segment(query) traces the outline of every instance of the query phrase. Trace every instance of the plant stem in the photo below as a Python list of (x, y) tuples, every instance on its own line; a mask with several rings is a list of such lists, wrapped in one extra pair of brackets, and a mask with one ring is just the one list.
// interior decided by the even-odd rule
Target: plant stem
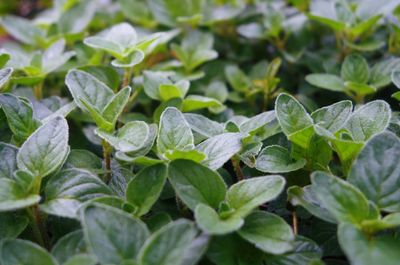
[(30, 222), (33, 233), (38, 243), (42, 246), (49, 250), (50, 248), (50, 240), (47, 233), (44, 225), (43, 224), (42, 218), (37, 204), (28, 209), (28, 212), (31, 222)]
[(111, 156), (112, 148), (109, 144), (108, 142), (103, 139), (102, 141), (103, 151), (103, 157), (105, 165), (105, 168), (106, 172), (104, 176), (104, 181), (107, 185), (111, 179)]
[(131, 68), (125, 68), (124, 72), (123, 81), (121, 89), (129, 85), (131, 81), (133, 71), (133, 67), (129, 67)]
[(41, 100), (43, 95), (42, 89), (43, 87), (43, 81), (40, 81), (39, 83), (35, 85), (33, 89), (35, 90), (33, 91), (36, 99), (39, 100)]
[(240, 160), (235, 156), (231, 158), (231, 161), (238, 181), (244, 180), (244, 175), (240, 166)]
[(297, 214), (295, 210), (293, 210), (292, 213), (292, 217), (293, 231), (296, 236), (298, 233), (298, 223)]

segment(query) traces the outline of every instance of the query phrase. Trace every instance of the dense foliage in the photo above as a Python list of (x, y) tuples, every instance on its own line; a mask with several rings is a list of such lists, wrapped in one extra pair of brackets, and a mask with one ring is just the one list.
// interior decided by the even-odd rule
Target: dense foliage
[(0, 24), (6, 34), (0, 40), (0, 265), (282, 265), (398, 265), (400, 261), (400, 121), (397, 110), (400, 97), (400, 12), (400, 0), (107, 0), (55, 0), (52, 5), (29, 18), (7, 14), (1, 17)]

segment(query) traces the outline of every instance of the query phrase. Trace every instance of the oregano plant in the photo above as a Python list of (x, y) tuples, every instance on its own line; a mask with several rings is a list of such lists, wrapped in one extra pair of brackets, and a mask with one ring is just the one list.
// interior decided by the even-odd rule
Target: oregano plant
[(400, 98), (400, 1), (346, 0), (317, 1), (299, 0), (250, 1), (242, 0), (127, 0), (107, 1), (85, 0), (23, 1), (2, 0), (0, 4), (0, 265), (387, 265), (398, 265), (400, 258), (400, 116), (398, 102)]

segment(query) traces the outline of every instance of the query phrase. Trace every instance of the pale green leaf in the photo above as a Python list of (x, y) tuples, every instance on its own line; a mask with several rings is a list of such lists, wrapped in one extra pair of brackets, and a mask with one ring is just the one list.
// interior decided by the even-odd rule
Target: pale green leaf
[(244, 226), (239, 230), (238, 234), (246, 240), (252, 243), (258, 248), (268, 253), (275, 254), (282, 254), (293, 249), (294, 235), (290, 226), (280, 217), (270, 213), (259, 211), (255, 211), (246, 217)]
[(44, 177), (52, 173), (62, 165), (66, 159), (69, 152), (68, 140), (69, 134), (67, 121), (61, 117), (57, 117), (38, 128), (26, 141), (19, 150), (17, 156), (17, 162), (19, 169), (29, 172), (31, 175), (39, 177)]
[(216, 172), (204, 166), (189, 160), (174, 160), (169, 164), (168, 171), (168, 177), (177, 194), (180, 198), (190, 209), (194, 210), (198, 204), (202, 203), (210, 206), (214, 208), (218, 208), (219, 204), (224, 200), (226, 191), (226, 185), (220, 175)]
[(81, 221), (83, 228), (86, 243), (93, 254), (98, 258), (99, 262), (106, 264), (123, 264), (124, 261), (132, 260), (136, 258), (141, 248), (145, 241), (149, 236), (149, 232), (145, 224), (127, 213), (112, 207), (96, 204), (86, 206), (81, 213)]
[(278, 175), (268, 175), (270, 176), (257, 177), (249, 179), (243, 180), (231, 186), (228, 191), (226, 197), (226, 201), (232, 210), (234, 210), (234, 215), (239, 216), (245, 216), (249, 213), (255, 208), (263, 204), (276, 198), (282, 191), (284, 187), (286, 182), (284, 178)]

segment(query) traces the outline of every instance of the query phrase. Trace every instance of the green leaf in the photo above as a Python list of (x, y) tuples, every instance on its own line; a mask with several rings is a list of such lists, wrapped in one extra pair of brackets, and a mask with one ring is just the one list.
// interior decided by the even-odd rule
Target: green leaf
[(158, 151), (162, 154), (169, 150), (180, 149), (180, 150), (191, 149), (194, 147), (194, 141), (192, 132), (189, 125), (185, 119), (182, 113), (177, 109), (173, 107), (167, 107), (163, 112), (160, 119), (159, 131), (157, 141), (157, 147)]
[(64, 165), (64, 168), (72, 168), (85, 169), (92, 172), (97, 172), (102, 170), (102, 160), (98, 156), (91, 152), (83, 149), (72, 149), (70, 152)]
[(127, 261), (134, 260), (137, 256), (141, 248), (145, 241), (149, 236), (149, 232), (146, 226), (143, 222), (120, 210), (111, 207), (98, 204), (93, 204), (84, 208), (81, 213), (81, 221), (83, 228), (86, 243), (93, 254), (98, 258), (99, 262), (106, 264), (122, 264)]
[(367, 62), (361, 55), (357, 54), (352, 54), (348, 56), (347, 56), (344, 61), (342, 65), (341, 72), (341, 76), (344, 81), (350, 81), (356, 83), (365, 84), (368, 82), (370, 74), (369, 71), (369, 67)]
[(146, 242), (140, 252), (139, 257), (140, 264), (145, 265), (163, 265), (182, 264), (184, 254), (190, 246), (190, 243), (196, 238), (197, 230), (194, 225), (194, 224), (186, 220), (181, 219), (167, 225), (155, 232)]
[(205, 138), (209, 138), (223, 133), (224, 131), (223, 125), (215, 121), (211, 120), (204, 116), (199, 114), (191, 113), (185, 113), (184, 116), (190, 127), (191, 127), (192, 131), (200, 135)]
[(394, 85), (398, 88), (400, 88), (400, 70), (394, 70), (393, 72), (392, 70), (391, 79)]
[(11, 179), (13, 178), (13, 174), (17, 169), (17, 164), (16, 157), (18, 150), (16, 147), (5, 143), (0, 142), (0, 178), (7, 178)]
[(236, 233), (230, 233), (232, 234), (217, 237), (213, 237), (211, 242), (207, 253), (207, 257), (213, 264), (226, 265), (238, 264), (245, 265), (263, 265), (263, 261), (265, 254), (260, 250), (254, 247), (254, 246), (243, 239)]
[(397, 185), (400, 181), (400, 175), (396, 172), (400, 172), (400, 140), (393, 134), (387, 132), (374, 136), (366, 145), (354, 162), (348, 178), (348, 181), (360, 189), (370, 201), (374, 202), (381, 210), (392, 212), (400, 211), (400, 194)]
[(393, 79), (392, 71), (393, 72), (397, 72), (396, 69), (399, 68), (400, 64), (400, 59), (396, 58), (388, 58), (390, 59), (383, 60), (377, 63), (371, 68), (370, 79), (370, 85), (377, 88), (378, 89), (384, 87), (388, 85), (392, 82), (396, 85), (396, 83)]
[(58, 116), (67, 117), (72, 111), (76, 109), (77, 105), (75, 102), (71, 102), (64, 105), (51, 114), (41, 120), (42, 124), (47, 122)]
[(66, 63), (69, 59), (75, 55), (75, 52), (73, 51), (64, 52), (66, 43), (64, 39), (62, 39), (52, 44), (49, 48), (45, 50), (42, 57), (41, 70), (44, 74), (47, 74), (52, 72), (56, 70)]
[(375, 265), (383, 262), (386, 265), (397, 265), (400, 258), (400, 239), (392, 237), (388, 235), (377, 236), (372, 238), (350, 224), (343, 223), (339, 226), (338, 233), (339, 242), (341, 247), (350, 261), (354, 265)]
[(370, 30), (371, 30), (371, 28), (375, 26), (380, 19), (382, 18), (382, 14), (378, 14), (378, 15), (373, 16), (357, 24), (350, 29), (349, 32), (355, 36), (359, 36)]
[(96, 36), (92, 36), (84, 39), (84, 44), (92, 48), (99, 49), (103, 50), (113, 55), (113, 56), (122, 58), (124, 50), (123, 50), (122, 46), (115, 42), (101, 37)]
[(121, 7), (121, 11), (124, 13), (125, 17), (135, 23), (140, 24), (147, 28), (152, 28), (156, 23), (154, 19), (146, 1), (138, 1), (124, 0), (120, 0), (118, 1)]
[(120, 128), (116, 134), (109, 133), (103, 130), (96, 129), (95, 132), (99, 137), (105, 140), (113, 146), (117, 150), (124, 152), (134, 152), (139, 150), (143, 147), (147, 140), (150, 135), (150, 131), (149, 127), (145, 122), (141, 121), (132, 121), (127, 123), (121, 128)]
[(185, 38), (183, 40), (180, 46), (176, 44), (171, 44), (171, 49), (175, 52), (176, 56), (182, 63), (186, 71), (190, 73), (197, 67), (202, 64), (206, 62), (214, 59), (218, 57), (218, 53), (214, 50), (212, 50), (213, 42), (213, 35), (207, 33), (193, 30), (195, 31), (189, 31)]
[(54, 265), (58, 265), (55, 259), (44, 249), (33, 243), (32, 242), (18, 239), (6, 239), (2, 241), (0, 249), (0, 260), (2, 265)]
[(173, 98), (181, 98), (183, 99), (185, 97), (190, 85), (189, 81), (185, 80), (183, 80), (173, 84), (160, 84), (159, 87), (159, 92), (160, 96), (163, 101), (166, 101)]
[(170, 80), (164, 75), (159, 72), (145, 71), (144, 72), (143, 76), (144, 78), (143, 84), (144, 88), (144, 93), (145, 91), (146, 95), (155, 100), (161, 100), (160, 90), (160, 86), (163, 85), (173, 85), (171, 80)]
[(58, 21), (57, 25), (60, 31), (65, 34), (76, 34), (82, 32), (89, 24), (91, 22), (96, 10), (95, 1), (82, 1), (75, 5), (71, 8), (65, 12), (64, 11)]
[(82, 98), (80, 98), (78, 99), (85, 108), (89, 113), (92, 117), (98, 127), (106, 131), (113, 131), (115, 126), (111, 123), (105, 120), (102, 116), (100, 112), (93, 106)]
[(400, 101), (400, 91), (396, 92), (395, 93), (390, 96), (398, 101)]
[(104, 109), (101, 114), (104, 119), (110, 123), (114, 125), (116, 124), (118, 118), (123, 111), (125, 107), (129, 100), (129, 97), (131, 92), (131, 88), (128, 86), (121, 90), (116, 94), (113, 97), (104, 108)]
[(44, 177), (52, 173), (60, 167), (64, 162), (69, 152), (68, 139), (68, 125), (66, 120), (61, 117), (57, 117), (38, 128), (26, 141), (19, 150), (17, 156), (17, 162), (19, 169), (29, 172), (31, 175), (43, 178)]
[(172, 151), (167, 151), (164, 155), (166, 159), (170, 160), (185, 159), (200, 163), (201, 162), (206, 158), (206, 154), (196, 150), (174, 150)]
[(89, 37), (85, 39), (84, 43), (89, 46), (95, 48), (104, 50), (111, 53), (111, 54), (123, 57), (127, 51), (137, 43), (137, 34), (134, 28), (130, 24), (123, 22), (113, 26), (109, 29), (97, 36), (93, 37)]
[(292, 157), (296, 159), (300, 159), (304, 157), (306, 157), (310, 160), (311, 149), (313, 144), (313, 139), (315, 135), (315, 130), (314, 126), (309, 126), (288, 136), (288, 139), (291, 141), (292, 145)]
[(313, 125), (313, 121), (304, 108), (296, 99), (288, 94), (283, 93), (278, 96), (275, 105), (275, 109), (278, 120), (283, 132), (288, 136), (301, 130)]
[(60, 264), (63, 264), (73, 256), (86, 252), (86, 247), (82, 230), (77, 230), (67, 234), (60, 238), (57, 242), (53, 247), (51, 251), (51, 254), (57, 259)]
[(266, 255), (266, 260), (268, 260), (268, 265), (323, 265), (320, 261), (322, 257), (322, 249), (313, 241), (307, 238), (301, 236), (297, 236), (294, 245), (294, 250), (280, 255)]
[(286, 182), (284, 178), (278, 175), (268, 175), (270, 176), (257, 177), (249, 179), (243, 180), (231, 186), (228, 191), (226, 197), (226, 201), (232, 210), (234, 210), (234, 215), (239, 216), (245, 216), (249, 213), (255, 208), (265, 203), (274, 199), (282, 192)]
[(233, 156), (241, 150), (242, 146), (241, 138), (244, 136), (240, 133), (224, 133), (219, 135), (211, 137), (203, 142), (196, 146), (196, 150), (200, 151), (206, 155), (206, 159), (202, 161), (202, 164), (210, 168), (215, 170), (221, 167)]
[(352, 163), (359, 153), (365, 144), (361, 142), (355, 142), (346, 140), (334, 139), (332, 142), (335, 150), (339, 157), (345, 172), (347, 172), (350, 168)]
[(101, 114), (112, 99), (113, 99), (114, 95), (113, 91), (102, 82), (97, 79), (93, 76), (86, 72), (79, 70), (70, 70), (66, 77), (65, 82), (69, 90), (78, 106), (83, 109), (86, 109), (86, 107), (81, 100), (83, 100), (91, 106)]
[(269, 124), (274, 122), (276, 119), (275, 111), (267, 111), (254, 116), (240, 124), (239, 128), (241, 133), (248, 134), (254, 134), (265, 126)]
[(384, 218), (375, 220), (368, 220), (363, 222), (361, 226), (363, 230), (369, 232), (374, 233), (383, 230), (396, 228), (396, 227), (400, 226), (400, 213), (396, 212), (397, 213), (392, 213), (385, 216)]
[(335, 75), (331, 74), (310, 74), (305, 77), (306, 81), (312, 85), (317, 87), (322, 88), (333, 91), (338, 91), (342, 92), (345, 91), (344, 81), (339, 77)]
[(94, 265), (98, 264), (98, 262), (96, 258), (90, 255), (86, 254), (79, 254), (77, 255), (72, 257), (65, 263), (62, 265), (83, 265), (81, 264), (90, 265)]
[(234, 65), (230, 65), (225, 68), (225, 75), (229, 83), (232, 87), (235, 90), (239, 92), (244, 92), (250, 89), (251, 85), (250, 81), (243, 71), (241, 71), (238, 67)]
[(302, 168), (306, 165), (306, 160), (304, 159), (293, 160), (290, 155), (289, 151), (285, 148), (281, 146), (276, 145), (272, 145), (267, 147), (262, 150), (257, 158), (255, 166), (257, 170), (264, 172), (273, 173), (284, 173), (288, 172), (295, 171)]
[(90, 74), (99, 80), (104, 83), (114, 91), (117, 91), (120, 86), (121, 79), (119, 74), (114, 68), (110, 66), (98, 65), (95, 66), (91, 65), (87, 65), (85, 66), (77, 68), (86, 72)]
[(125, 58), (121, 59), (116, 59), (111, 62), (111, 65), (122, 68), (130, 68), (140, 63), (144, 60), (145, 56), (144, 52), (143, 52), (140, 50), (134, 50), (134, 51), (130, 53), (131, 54), (125, 56)]
[(33, 22), (23, 18), (10, 15), (2, 17), (1, 24), (5, 29), (8, 32), (16, 39), (26, 44), (33, 45), (37, 45), (43, 40), (45, 36), (45, 32), (39, 28), (34, 25)]
[(11, 94), (0, 94), (0, 105), (2, 109), (6, 115), (9, 126), (15, 137), (17, 142), (20, 143), (24, 141), (40, 126), (40, 122), (35, 119), (34, 120), (32, 107), (29, 101), (23, 98), (19, 98)]
[[(10, 59), (11, 55), (6, 52), (5, 53), (4, 51), (0, 53), (0, 68), (3, 68)], [(6, 71), (4, 72), (7, 73), (7, 67), (6, 69), (2, 69)], [(1, 84), (0, 86), (1, 88)]]
[(348, 119), (351, 114), (352, 110), (352, 102), (348, 100), (344, 100), (331, 105), (326, 107), (321, 108), (313, 112), (311, 115), (314, 121), (314, 123), (332, 133), (336, 132), (342, 128)]
[(128, 184), (126, 191), (126, 197), (127, 201), (136, 207), (135, 216), (141, 216), (145, 214), (149, 211), (160, 195), (166, 181), (167, 173), (166, 165), (158, 164), (153, 166), (147, 167), (138, 173)]
[(310, 184), (302, 188), (297, 186), (290, 187), (287, 191), (288, 197), (288, 201), (290, 201), (292, 205), (297, 206), (301, 206), (313, 215), (327, 222), (332, 223), (336, 223), (336, 220), (325, 207), (322, 203), (317, 197), (316, 193)]
[(2, 240), (6, 238), (15, 238), (21, 234), (26, 228), (29, 222), (28, 218), (24, 217), (26, 216), (21, 216), (15, 213), (1, 213), (0, 216), (0, 239)]
[(207, 108), (221, 107), (223, 105), (219, 101), (213, 98), (204, 97), (204, 96), (193, 95), (189, 95), (183, 100), (182, 111), (187, 112), (200, 109)]
[(342, 31), (346, 26), (347, 25), (343, 22), (336, 20), (331, 19), (327, 17), (318, 16), (316, 15), (308, 14), (309, 18), (318, 22), (324, 24), (329, 27), (336, 31)]
[(346, 88), (351, 91), (358, 95), (366, 95), (371, 94), (376, 92), (376, 88), (365, 84), (358, 83), (347, 81), (345, 84)]
[(41, 209), (47, 213), (59, 216), (71, 218), (77, 218), (77, 211), (81, 204), (80, 202), (83, 202), (100, 196), (111, 195), (112, 193), (111, 189), (100, 180), (97, 176), (90, 172), (82, 169), (71, 168), (69, 169), (63, 170), (50, 178), (46, 185), (45, 191), (46, 197), (45, 203), (40, 205)]
[(293, 249), (294, 235), (290, 226), (280, 217), (270, 213), (259, 211), (255, 211), (246, 217), (244, 226), (239, 230), (238, 234), (243, 238), (252, 243), (258, 248), (268, 253), (275, 254), (282, 254)]
[(369, 207), (367, 198), (355, 187), (347, 182), (339, 178), (320, 171), (312, 173), (311, 178), (313, 185), (312, 187), (318, 199), (335, 218), (340, 222), (349, 222), (354, 224), (358, 224), (369, 218)]
[(7, 83), (11, 76), (13, 72), (13, 68), (7, 67), (8, 68), (0, 69), (0, 88), (1, 88)]
[(389, 121), (391, 117), (391, 110), (389, 104), (382, 100), (376, 100), (368, 103), (362, 106), (353, 112), (346, 124), (345, 128), (349, 130), (354, 141), (365, 141), (372, 137), (372, 136), (381, 132), (388, 126)]
[(178, 196), (190, 209), (194, 210), (198, 204), (202, 203), (210, 206), (214, 208), (218, 208), (219, 204), (224, 200), (226, 191), (226, 185), (220, 175), (216, 172), (204, 166), (189, 160), (174, 160), (169, 164), (168, 171), (168, 177)]
[(143, 143), (142, 147), (136, 151), (127, 153), (127, 155), (135, 157), (144, 156), (150, 151), (153, 146), (154, 143), (157, 136), (157, 131), (158, 129), (156, 124), (150, 124), (149, 127), (149, 133), (147, 138), (146, 139)]
[(195, 218), (197, 223), (201, 230), (208, 234), (215, 235), (221, 235), (230, 233), (236, 231), (242, 227), (244, 223), (244, 221), (241, 217), (237, 216), (231, 216), (227, 218), (221, 218), (215, 210), (209, 206), (204, 204), (199, 204), (195, 209)]

